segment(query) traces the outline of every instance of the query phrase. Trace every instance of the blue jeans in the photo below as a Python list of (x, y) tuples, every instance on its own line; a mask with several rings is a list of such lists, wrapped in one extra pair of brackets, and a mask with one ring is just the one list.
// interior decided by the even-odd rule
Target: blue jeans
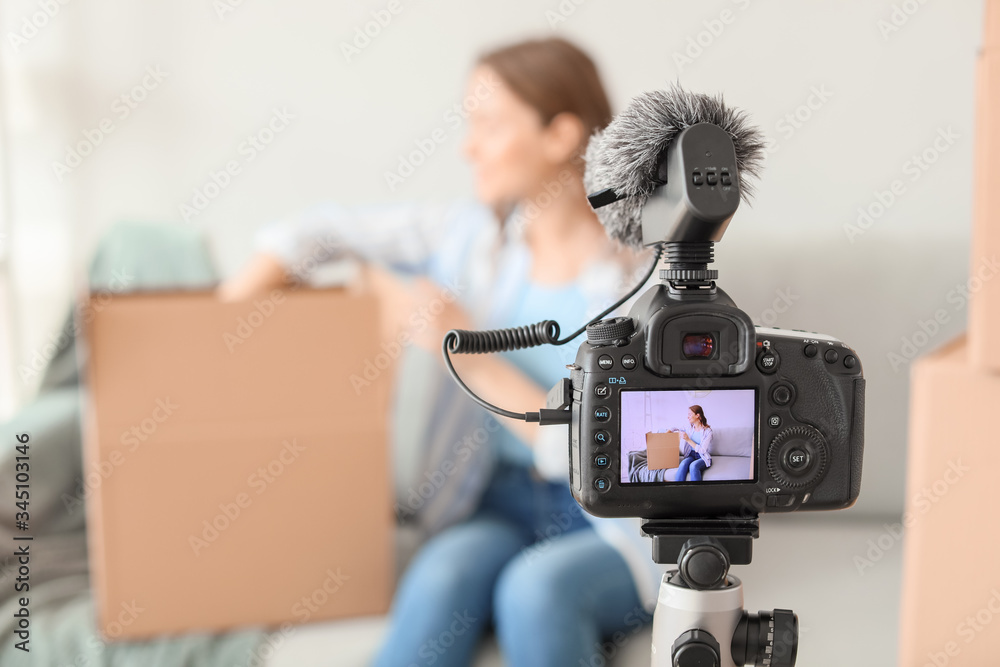
[(466, 666), (472, 662), (480, 636), (492, 623), (506, 663), (520, 667), (603, 664), (601, 639), (616, 632), (633, 633), (652, 618), (642, 608), (629, 569), (620, 555), (594, 532), (566, 485), (534, 480), (525, 467), (501, 464), (472, 519), (447, 529), (429, 541), (412, 561), (396, 592), (388, 633), (374, 663), (377, 667)]
[(708, 467), (704, 460), (703, 461), (697, 453), (689, 453), (680, 463), (679, 467), (675, 475), (675, 481), (682, 482), (687, 476), (690, 467), (691, 481), (702, 481), (702, 471)]

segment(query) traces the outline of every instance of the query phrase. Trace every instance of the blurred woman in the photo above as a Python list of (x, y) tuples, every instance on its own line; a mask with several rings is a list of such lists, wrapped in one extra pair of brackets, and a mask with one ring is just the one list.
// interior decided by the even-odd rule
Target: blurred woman
[[(241, 274), (221, 287), (222, 296), (238, 300), (287, 279), (323, 238), (366, 261), (372, 284), (396, 312), (412, 313), (412, 304), (436, 299), (444, 310), (412, 333), (415, 342), (439, 356), (443, 334), (453, 328), (502, 328), (555, 319), (569, 332), (611, 304), (632, 285), (632, 272), (646, 262), (611, 244), (584, 195), (581, 155), (590, 135), (610, 122), (611, 110), (593, 61), (578, 48), (559, 38), (513, 44), (482, 56), (470, 74), (466, 99), (471, 110), (463, 151), (474, 170), (478, 204), (430, 208), (398, 207), (351, 211), (331, 205), (304, 219), (265, 228), (259, 239), (260, 254)], [(466, 519), (433, 536), (413, 559), (397, 590), (388, 633), (375, 664), (395, 667), (413, 664), (469, 665), (480, 636), (492, 623), (508, 665), (590, 665), (604, 637), (619, 631), (633, 632), (644, 624), (659, 581), (646, 545), (631, 546), (636, 527), (585, 516), (568, 490), (567, 429), (505, 420), (491, 441), (492, 468)], [(464, 380), (487, 401), (517, 410), (542, 407), (548, 389), (562, 376), (575, 350), (547, 346), (496, 355), (467, 355), (454, 360)]]

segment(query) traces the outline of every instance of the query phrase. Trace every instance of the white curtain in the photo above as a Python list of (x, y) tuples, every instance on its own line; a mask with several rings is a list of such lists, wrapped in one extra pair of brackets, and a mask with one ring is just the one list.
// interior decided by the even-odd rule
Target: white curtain
[(73, 19), (72, 4), (52, 3), (46, 13), (41, 3), (18, 0), (0, 0), (0, 193), (0, 421), (7, 418), (34, 393), (41, 374), (50, 337), (57, 335), (72, 296), (72, 268), (79, 260), (72, 251), (71, 184), (61, 182), (53, 175), (52, 162), (59, 159), (72, 137), (78, 108), (73, 103), (73, 60), (70, 56)]

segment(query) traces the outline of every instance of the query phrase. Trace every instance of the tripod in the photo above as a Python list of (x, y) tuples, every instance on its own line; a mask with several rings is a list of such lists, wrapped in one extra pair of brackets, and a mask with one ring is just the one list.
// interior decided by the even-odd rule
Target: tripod
[(641, 530), (653, 540), (653, 560), (658, 563), (677, 563), (678, 569), (667, 572), (662, 579), (653, 619), (652, 648), (652, 667), (793, 667), (796, 659), (798, 635), (797, 617), (792, 611), (779, 609), (751, 614), (743, 609), (742, 581), (728, 573), (731, 564), (750, 564), (752, 555), (752, 540), (759, 535), (758, 518), (753, 518), (650, 520), (645, 522)]

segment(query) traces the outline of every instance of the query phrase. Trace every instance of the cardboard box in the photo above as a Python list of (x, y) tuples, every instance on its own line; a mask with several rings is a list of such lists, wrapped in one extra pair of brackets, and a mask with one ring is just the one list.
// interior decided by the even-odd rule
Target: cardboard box
[(900, 631), (900, 666), (922, 667), (926, 664), (971, 667), (996, 664), (1000, 649), (1000, 579), (996, 569), (996, 555), (1000, 550), (1000, 533), (995, 525), (997, 476), (1000, 466), (996, 414), (1000, 399), (1000, 375), (980, 370), (970, 364), (967, 344), (961, 338), (913, 365), (909, 428), (908, 484), (902, 528), (887, 526), (884, 539), (879, 537), (879, 548), (889, 548), (901, 538), (904, 552)]
[(984, 25), (983, 50), (996, 50), (1000, 49), (1000, 0), (984, 0)]
[(983, 50), (978, 61), (974, 224), (969, 284), (970, 308), (968, 335), (915, 362), (912, 366), (906, 504), (901, 525), (887, 527), (884, 537), (889, 546), (902, 538), (904, 551), (899, 647), (900, 666), (948, 665), (952, 667), (977, 667), (996, 663), (1000, 648), (1000, 634), (994, 627), (1000, 614), (1000, 577), (996, 576), (995, 555), (1000, 549), (1000, 535), (995, 526), (996, 489), (1000, 458), (997, 436), (996, 409), (1000, 401), (1000, 309), (1000, 193), (995, 186), (1000, 177), (1000, 0), (986, 0)]
[(646, 440), (648, 469), (664, 469), (677, 468), (679, 464), (679, 433), (646, 433)]
[[(134, 638), (196, 630), (216, 631), (248, 625), (277, 625), (385, 612), (391, 599), (394, 570), (394, 526), (387, 447), (387, 415), (391, 365), (379, 345), (375, 304), (337, 290), (276, 292), (247, 303), (223, 304), (211, 293), (126, 294), (105, 302), (92, 301), (85, 330), (88, 349), (89, 400), (85, 448), (89, 549), (99, 628), (109, 638)], [(123, 608), (139, 610), (122, 621)], [(366, 361), (381, 374), (373, 378)]]
[(974, 176), (974, 220), (969, 285), (969, 343), (972, 362), (980, 367), (1000, 373), (1000, 292), (1000, 188), (996, 187), (1000, 180), (1000, 0), (986, 0), (983, 46), (977, 65), (977, 101)]

